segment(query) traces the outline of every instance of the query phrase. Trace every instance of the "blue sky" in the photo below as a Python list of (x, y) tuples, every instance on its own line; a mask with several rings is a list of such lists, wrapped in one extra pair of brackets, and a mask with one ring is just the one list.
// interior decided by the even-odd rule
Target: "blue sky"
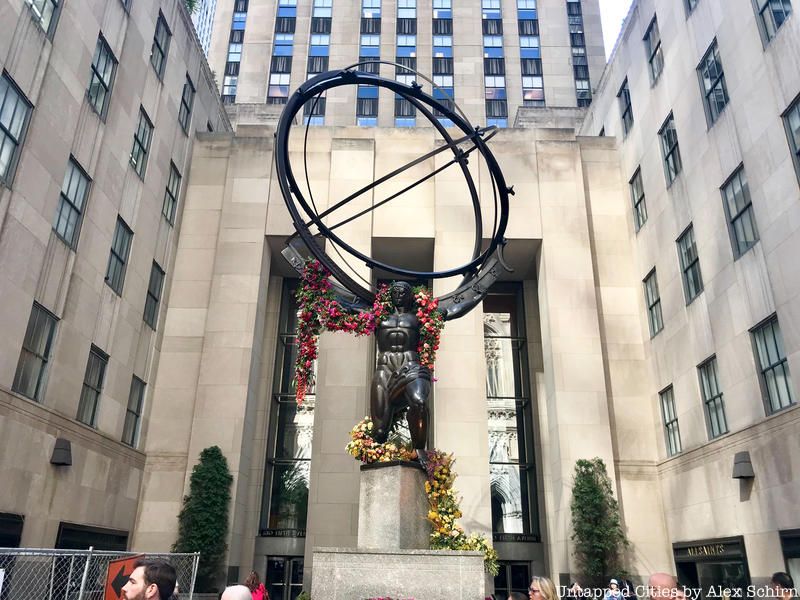
[(606, 53), (607, 58), (610, 55), (620, 30), (622, 22), (627, 14), (632, 0), (600, 0), (600, 6)]

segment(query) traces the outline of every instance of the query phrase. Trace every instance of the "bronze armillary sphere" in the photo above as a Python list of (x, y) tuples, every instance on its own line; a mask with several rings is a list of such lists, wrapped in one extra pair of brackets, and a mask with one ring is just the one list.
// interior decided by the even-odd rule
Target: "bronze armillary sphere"
[[(503, 262), (502, 252), (509, 211), (509, 195), (514, 191), (507, 186), (500, 168), (486, 142), (497, 132), (495, 127), (473, 127), (452, 100), (432, 98), (415, 80), (409, 85), (365, 71), (365, 62), (344, 69), (325, 72), (306, 81), (290, 96), (281, 116), (276, 133), (275, 146), (276, 169), (281, 192), (296, 229), (283, 253), (292, 266), (300, 272), (307, 254), (317, 259), (343, 288), (352, 294), (354, 302), (372, 305), (375, 290), (358, 282), (328, 255), (320, 242), (321, 237), (339, 253), (344, 252), (372, 269), (378, 269), (394, 274), (399, 278), (420, 280), (463, 276), (457, 289), (439, 298), (439, 305), (448, 320), (464, 315), (484, 297), (490, 285), (499, 277), (501, 269), (510, 270)], [(308, 123), (305, 128), (303, 161), (308, 199), (303, 195), (289, 159), (289, 136), (296, 117), (307, 103), (317, 104), (325, 91), (337, 87), (358, 85), (384, 88), (407, 100), (421, 115), (427, 118), (445, 142), (428, 153), (382, 176), (363, 188), (319, 212), (310, 191), (307, 163)], [(470, 260), (458, 267), (439, 271), (419, 271), (400, 267), (376, 260), (354, 248), (338, 236), (335, 228), (365, 215), (453, 165), (458, 165), (464, 176), (471, 198), (474, 220), (474, 246)], [(452, 159), (398, 192), (366, 209), (336, 224), (326, 224), (324, 219), (353, 199), (408, 169), (447, 150), (452, 153)], [(483, 160), (491, 178), (494, 207), (491, 232), (487, 231), (488, 246), (483, 247), (484, 225), (477, 186), (467, 165), (469, 155), (476, 151)], [(439, 118), (449, 119), (463, 135), (454, 138), (440, 122)], [(429, 81), (426, 77), (402, 66), (418, 78)], [(373, 61), (400, 67), (392, 62)]]

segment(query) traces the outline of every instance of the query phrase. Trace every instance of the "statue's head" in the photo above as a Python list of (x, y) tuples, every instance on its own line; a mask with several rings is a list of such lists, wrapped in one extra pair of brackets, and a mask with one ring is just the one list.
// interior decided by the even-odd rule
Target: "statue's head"
[(411, 285), (407, 282), (403, 281), (395, 281), (391, 283), (390, 291), (390, 295), (393, 305), (397, 307), (401, 307), (410, 308), (413, 302), (413, 293)]

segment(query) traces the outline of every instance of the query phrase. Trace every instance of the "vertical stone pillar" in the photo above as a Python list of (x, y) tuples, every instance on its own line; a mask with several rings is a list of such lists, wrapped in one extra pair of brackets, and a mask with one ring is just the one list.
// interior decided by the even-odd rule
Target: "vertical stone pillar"
[[(483, 340), (483, 311), (480, 305), (463, 317), (446, 323), (437, 357), (434, 374), (438, 381), (434, 384), (434, 444), (441, 450), (454, 453), (456, 459), (455, 468), (458, 475), (455, 485), (462, 497), (463, 526), (468, 533), (485, 533), (491, 536), (491, 498), (489, 486), (487, 408), (485, 390), (486, 371)], [(434, 270), (449, 268), (468, 262), (473, 252), (474, 234), (472, 209), (461, 170), (453, 166), (435, 178), (435, 221)], [(452, 281), (434, 281), (434, 294), (440, 295), (451, 290), (458, 282)], [(447, 153), (441, 153), (436, 160), (436, 167), (451, 159)]]
[(264, 241), (272, 144), (271, 137), (248, 138), (246, 128), (240, 128), (235, 146), (218, 142), (197, 145), (186, 198), (171, 296), (168, 303), (163, 351), (145, 446), (148, 454), (142, 504), (132, 547), (138, 550), (168, 550), (176, 538), (178, 513), (195, 463), (203, 449), (217, 444), (227, 459), (234, 480), (231, 490), (228, 566), (241, 567), (243, 547), (250, 562), (255, 532), (248, 523), (250, 512), (248, 501), (253, 451), (254, 426), (259, 403), (266, 296), (269, 279), (270, 252)]
[(548, 447), (544, 459), (546, 514), (550, 553), (550, 574), (555, 577), (570, 570), (571, 556), (569, 508), (575, 460), (597, 456), (605, 460), (611, 478), (615, 481), (615, 471), (593, 264), (589, 222), (583, 184), (581, 161), (577, 143), (573, 139), (538, 140), (537, 148), (543, 239), (539, 264), (538, 285), (543, 347), (544, 385), (539, 399), (543, 421), (539, 424)]
[[(320, 337), (312, 452), (305, 558), (304, 581), (306, 589), (311, 587), (312, 553), (314, 546), (356, 546), (358, 529), (359, 463), (345, 452), (350, 429), (368, 413), (369, 378), (374, 357), (374, 343), (371, 337), (357, 337), (343, 333), (325, 333)], [(329, 195), (325, 202), (330, 205), (373, 181), (374, 140), (335, 138), (331, 140)], [(337, 233), (346, 241), (365, 253), (370, 252), (372, 219), (367, 215), (337, 229)], [(373, 196), (371, 190), (331, 214), (328, 222), (332, 224), (344, 219), (371, 205)], [(360, 274), (366, 278), (370, 274), (362, 265)]]

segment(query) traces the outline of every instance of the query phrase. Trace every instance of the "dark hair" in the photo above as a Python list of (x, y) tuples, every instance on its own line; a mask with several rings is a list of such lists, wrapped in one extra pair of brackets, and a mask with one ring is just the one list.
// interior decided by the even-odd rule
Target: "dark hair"
[(157, 586), (160, 600), (166, 600), (170, 599), (174, 592), (177, 577), (175, 569), (169, 562), (159, 559), (148, 559), (145, 558), (137, 560), (134, 564), (134, 568), (143, 567), (144, 571), (144, 581), (146, 585), (154, 584)]
[(790, 590), (794, 588), (794, 583), (792, 577), (788, 573), (782, 572), (775, 572), (771, 578), (771, 583), (785, 589)]
[(255, 591), (259, 587), (260, 581), (259, 574), (255, 571), (251, 571), (244, 584), (251, 592)]

